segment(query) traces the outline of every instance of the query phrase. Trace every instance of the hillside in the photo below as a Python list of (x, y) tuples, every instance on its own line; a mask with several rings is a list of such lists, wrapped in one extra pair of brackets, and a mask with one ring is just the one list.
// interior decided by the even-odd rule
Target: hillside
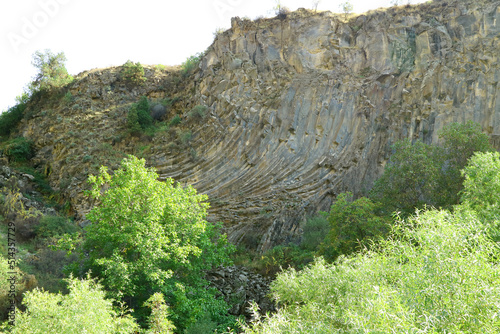
[[(155, 166), (161, 178), (171, 177), (183, 184), (189, 184), (209, 196), (211, 220), (224, 222), (231, 241), (255, 249), (264, 250), (297, 237), (304, 217), (317, 211), (328, 209), (337, 193), (348, 190), (360, 195), (369, 188), (382, 171), (394, 142), (405, 137), (434, 144), (439, 140), (437, 133), (447, 123), (474, 120), (488, 133), (495, 148), (500, 148), (500, 110), (496, 100), (500, 73), (498, 65), (500, 1), (461, 0), (391, 8), (350, 17), (328, 12), (316, 13), (302, 9), (284, 16), (253, 21), (233, 17), (231, 29), (221, 33), (204, 53), (195, 71), (187, 76), (178, 67), (145, 66), (145, 83), (132, 83), (122, 78), (122, 67), (92, 70), (79, 74), (69, 86), (48, 96), (39, 96), (31, 101), (17, 132), (34, 141), (36, 153), (33, 162), (48, 178), (54, 189), (59, 190), (68, 198), (78, 219), (83, 220), (91, 205), (84, 193), (88, 173), (96, 173), (101, 164), (116, 167), (125, 154), (134, 154), (145, 158), (149, 166)], [(154, 132), (133, 136), (127, 131), (127, 115), (131, 106), (145, 95), (152, 106), (165, 105), (164, 113)], [(178, 126), (166, 126), (178, 114), (182, 120)], [(202, 113), (191, 112), (198, 106)]]

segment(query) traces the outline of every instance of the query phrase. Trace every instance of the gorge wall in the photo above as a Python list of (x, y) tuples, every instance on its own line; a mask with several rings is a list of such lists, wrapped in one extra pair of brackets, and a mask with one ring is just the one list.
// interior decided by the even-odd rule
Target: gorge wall
[[(306, 216), (320, 210), (327, 210), (338, 193), (347, 190), (359, 195), (368, 189), (381, 173), (395, 141), (405, 138), (432, 143), (438, 142), (438, 132), (447, 122), (477, 121), (489, 135), (495, 147), (500, 148), (500, 106), (497, 101), (500, 72), (498, 66), (500, 27), (500, 1), (463, 0), (390, 8), (349, 17), (328, 12), (316, 13), (302, 9), (277, 18), (254, 20), (232, 18), (232, 28), (219, 35), (205, 53), (194, 76), (181, 84), (173, 78), (174, 69), (160, 70), (148, 66), (145, 85), (130, 88), (120, 80), (119, 67), (81, 73), (69, 88), (73, 98), (72, 102), (41, 101), (30, 119), (22, 122), (21, 133), (34, 140), (37, 150), (36, 163), (49, 177), (53, 185), (66, 192), (82, 220), (90, 205), (82, 194), (95, 155), (121, 157), (117, 152), (142, 153), (149, 166), (155, 166), (161, 178), (172, 177), (183, 184), (190, 184), (211, 198), (210, 220), (223, 222), (231, 241), (261, 250), (297, 239), (301, 224)], [(116, 137), (126, 131), (126, 112), (141, 94), (153, 99), (178, 97), (166, 117), (180, 113), (185, 121), (180, 127), (192, 132), (189, 148), (171, 146), (172, 137), (167, 134), (147, 138), (146, 149), (138, 150), (144, 138)], [(205, 105), (209, 114), (200, 122), (188, 121), (188, 113), (194, 105)]]

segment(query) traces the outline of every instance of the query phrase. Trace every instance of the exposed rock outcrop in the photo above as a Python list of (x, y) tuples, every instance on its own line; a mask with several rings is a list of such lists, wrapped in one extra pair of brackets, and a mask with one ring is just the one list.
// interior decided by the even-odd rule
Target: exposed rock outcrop
[(253, 315), (249, 308), (251, 303), (256, 303), (259, 307), (260, 314), (264, 314), (276, 311), (275, 305), (268, 295), (270, 291), (269, 286), (272, 279), (263, 277), (259, 274), (253, 273), (242, 267), (234, 266), (228, 267), (220, 267), (207, 273), (207, 279), (220, 293), (223, 299), (232, 307), (229, 311), (230, 314), (237, 316), (243, 315), (249, 321)]
[[(162, 178), (171, 177), (182, 183), (189, 184), (211, 197), (211, 219), (224, 222), (231, 241), (264, 250), (280, 243), (293, 241), (300, 229), (300, 223), (307, 214), (329, 207), (336, 194), (347, 189), (358, 195), (370, 187), (382, 170), (388, 158), (391, 144), (404, 137), (436, 144), (439, 130), (447, 123), (471, 120), (480, 123), (496, 147), (500, 147), (500, 107), (497, 103), (499, 72), (500, 0), (456, 0), (372, 11), (346, 20), (340, 15), (299, 10), (284, 17), (254, 21), (233, 18), (231, 29), (219, 35), (205, 54), (195, 77), (178, 86), (169, 71), (158, 72), (148, 68), (146, 85), (131, 89), (119, 81), (116, 68), (89, 72), (79, 77), (70, 89), (77, 100), (72, 106), (44, 108), (46, 115), (37, 114), (23, 125), (23, 133), (35, 141), (38, 161), (56, 185), (66, 178), (68, 193), (77, 209), (83, 214), (89, 208), (81, 194), (90, 163), (83, 160), (72, 161), (72, 156), (110, 154), (104, 144), (126, 153), (136, 153), (129, 142), (124, 143), (113, 136), (126, 127), (126, 108), (142, 94), (152, 98), (179, 97), (180, 101), (170, 112), (182, 113), (185, 120), (191, 107), (199, 104), (208, 107), (208, 115), (200, 122), (185, 122), (184, 127), (192, 132), (189, 148), (172, 149), (166, 136), (155, 136), (142, 153), (150, 165), (156, 167)], [(91, 131), (92, 135), (76, 138), (70, 131), (82, 134)]]

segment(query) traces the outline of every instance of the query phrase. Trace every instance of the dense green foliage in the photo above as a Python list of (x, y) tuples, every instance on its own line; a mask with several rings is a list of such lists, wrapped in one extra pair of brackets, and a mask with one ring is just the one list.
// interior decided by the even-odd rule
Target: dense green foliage
[(379, 210), (379, 206), (364, 196), (354, 201), (352, 193), (340, 193), (330, 211), (328, 218), (330, 225), (330, 230), (327, 234), (320, 248), (321, 254), (330, 261), (343, 254), (345, 255), (369, 246), (369, 241), (386, 235), (390, 228), (389, 218), (377, 215)]
[(148, 100), (146, 96), (142, 96), (137, 103), (133, 104), (127, 116), (127, 124), (129, 131), (133, 134), (137, 134), (142, 132), (147, 129), (153, 125), (153, 119), (150, 113), (150, 105)]
[(175, 328), (173, 324), (168, 318), (168, 307), (165, 302), (164, 297), (161, 293), (155, 293), (145, 302), (145, 306), (151, 308), (151, 314), (148, 321), (148, 329), (145, 334), (167, 334), (172, 333)]
[(133, 62), (129, 60), (122, 66), (121, 77), (127, 82), (136, 85), (140, 85), (144, 83), (146, 81), (146, 77), (144, 75), (144, 69), (142, 65), (138, 62), (137, 63), (133, 63)]
[(487, 225), (494, 240), (500, 241), (500, 154), (497, 152), (490, 152), (486, 153), (476, 153), (470, 160), (468, 165), (463, 169), (462, 173), (464, 177), (464, 190), (461, 195), (463, 203), (477, 213)]
[(10, 161), (26, 161), (32, 158), (33, 152), (33, 142), (23, 137), (18, 137), (13, 139), (9, 140), (3, 144), (2, 153), (9, 158)]
[(115, 311), (111, 300), (105, 298), (105, 293), (100, 286), (91, 280), (81, 280), (69, 278), (68, 280), (70, 293), (66, 295), (53, 294), (36, 289), (26, 293), (24, 298), (25, 312), (17, 311), (16, 324), (11, 333), (30, 334), (58, 333), (63, 334), (86, 333), (104, 334), (127, 333), (134, 333), (139, 328), (131, 316)]
[(317, 250), (319, 246), (323, 241), (328, 233), (330, 229), (330, 224), (327, 218), (329, 213), (323, 212), (319, 212), (317, 216), (309, 217), (305, 222), (303, 228), (303, 232), (301, 241), (300, 245), (304, 250), (313, 251)]
[(158, 175), (152, 170), (145, 168), (145, 161), (131, 156), (122, 161), (122, 167), (111, 176), (103, 166), (98, 176), (90, 176), (89, 181), (92, 188), (88, 195), (99, 202), (86, 217), (94, 223), (87, 227), (81, 253), (86, 255), (83, 260), (83, 273), (90, 269), (93, 275), (99, 277), (108, 291), (128, 302), (136, 311), (136, 315), (141, 317), (141, 305), (155, 292), (163, 292), (172, 308), (172, 319), (178, 329), (186, 328), (206, 311), (212, 315), (213, 320), (220, 324), (226, 320), (227, 305), (222, 301), (215, 298), (215, 291), (206, 288), (207, 283), (203, 278), (202, 271), (227, 262), (229, 252), (233, 249), (228, 244), (224, 236), (218, 235), (216, 227), (205, 221), (208, 206), (205, 195), (200, 195), (191, 187), (174, 186), (172, 178), (162, 182), (158, 181)]
[(38, 70), (38, 72), (30, 86), (30, 90), (33, 92), (38, 91), (46, 91), (64, 86), (72, 81), (74, 79), (68, 73), (64, 63), (67, 60), (63, 52), (55, 54), (49, 50), (45, 50), (45, 52), (37, 51), (34, 53), (32, 63)]
[(413, 144), (408, 140), (404, 140), (396, 143), (393, 147), (394, 152), (386, 166), (383, 174), (375, 183), (372, 189), (370, 197), (382, 203), (385, 209), (390, 212), (400, 210), (407, 214), (412, 213), (417, 206), (419, 208), (426, 204), (434, 205), (440, 167), (442, 164), (442, 156), (436, 147), (417, 142)]
[(448, 208), (459, 203), (459, 194), (463, 187), (460, 172), (474, 152), (485, 152), (493, 150), (486, 134), (482, 133), (479, 125), (468, 121), (466, 124), (452, 123), (444, 127), (439, 135), (443, 142), (443, 146), (433, 146), (418, 142), (412, 143), (407, 140), (397, 142), (393, 147), (394, 152), (386, 166), (383, 175), (375, 182), (370, 194), (371, 199), (382, 204), (387, 212), (400, 211), (405, 215), (410, 214), (417, 208), (422, 208), (426, 205)]
[(25, 93), (20, 96), (16, 98), (17, 104), (5, 111), (0, 114), (0, 136), (7, 136), (14, 130), (16, 126), (22, 119), (29, 100), (29, 95)]
[(430, 211), (397, 223), (392, 232), (392, 237), (382, 243), (376, 251), (361, 253), (339, 259), (335, 264), (329, 265), (320, 259), (306, 269), (298, 272), (292, 268), (278, 275), (272, 286), (273, 295), (282, 306), (278, 313), (267, 319), (261, 319), (251, 328), (246, 328), (246, 333), (467, 333), (499, 333), (500, 323), (497, 319), (500, 281), (500, 267), (496, 264), (500, 253), (498, 246), (488, 238), (482, 223), (470, 212), (463, 210), (454, 214), (444, 211)]
[(53, 215), (45, 215), (41, 217), (39, 224), (35, 228), (35, 232), (38, 237), (43, 238), (59, 237), (65, 234), (71, 234), (77, 232), (77, 227), (70, 221), (64, 217)]
[(475, 152), (490, 152), (495, 150), (489, 142), (489, 138), (487, 134), (483, 133), (479, 124), (470, 121), (464, 124), (456, 123), (452, 123), (444, 127), (439, 136), (443, 141), (443, 155), (445, 163), (443, 164), (441, 176), (439, 182), (439, 191), (437, 191), (437, 205), (445, 207), (459, 203), (460, 197), (460, 193), (463, 189), (463, 183), (464, 179), (460, 172), (467, 165), (468, 161)]

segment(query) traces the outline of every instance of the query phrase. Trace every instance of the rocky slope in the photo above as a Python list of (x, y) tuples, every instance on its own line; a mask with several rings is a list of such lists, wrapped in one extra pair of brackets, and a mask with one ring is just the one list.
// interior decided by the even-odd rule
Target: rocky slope
[[(301, 222), (307, 214), (328, 208), (337, 193), (347, 190), (360, 194), (371, 186), (387, 161), (392, 143), (403, 138), (436, 143), (439, 131), (447, 122), (472, 120), (481, 124), (496, 147), (500, 146), (500, 107), (496, 101), (500, 73), (498, 68), (500, 1), (442, 1), (370, 12), (349, 18), (328, 12), (316, 13), (302, 9), (281, 17), (252, 21), (233, 17), (231, 28), (218, 36), (205, 53), (195, 74), (186, 80), (174, 69), (147, 68), (145, 85), (131, 87), (120, 79), (120, 68), (89, 71), (79, 75), (69, 88), (72, 97), (40, 101), (34, 106), (31, 118), (23, 122), (20, 132), (35, 141), (37, 151), (36, 162), (49, 176), (52, 183), (66, 192), (82, 218), (89, 207), (82, 193), (86, 176), (102, 162), (115, 166), (124, 153), (135, 153), (145, 157), (149, 165), (156, 167), (162, 178), (171, 177), (184, 184), (190, 184), (211, 197), (211, 219), (224, 222), (231, 240), (261, 250), (292, 240), (299, 234)], [(173, 99), (164, 119), (180, 114), (184, 120), (179, 128), (140, 138), (126, 136), (126, 112), (141, 94), (151, 99)], [(201, 119), (190, 118), (189, 111), (196, 105), (207, 106), (208, 115)]]

